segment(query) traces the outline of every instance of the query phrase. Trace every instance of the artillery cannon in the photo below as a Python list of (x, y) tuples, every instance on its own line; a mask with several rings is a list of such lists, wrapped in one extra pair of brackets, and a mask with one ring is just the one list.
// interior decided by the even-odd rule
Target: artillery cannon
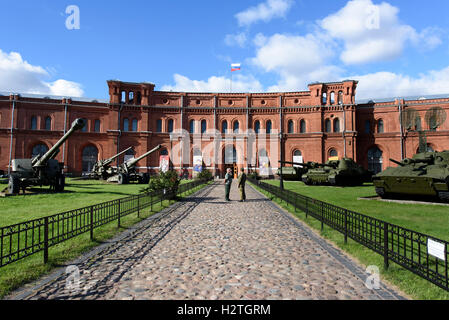
[(392, 162), (398, 165), (398, 167), (389, 167), (373, 177), (373, 183), (376, 189), (376, 193), (383, 198), (397, 198), (405, 196), (422, 197), (435, 197), (445, 202), (449, 202), (449, 151), (444, 151), (440, 152), (424, 152), (415, 154), (412, 158), (406, 158), (400, 162), (390, 158)]
[(365, 182), (371, 181), (372, 173), (354, 162), (354, 160), (350, 158), (345, 158), (338, 160), (329, 160), (324, 164), (320, 164), (315, 168), (311, 169), (305, 174), (302, 177), (303, 182), (308, 185), (312, 184), (317, 185), (347, 186), (361, 185)]
[(106, 180), (109, 182), (116, 182), (119, 184), (126, 184), (132, 181), (137, 181), (138, 183), (145, 184), (149, 183), (149, 177), (148, 173), (138, 173), (136, 169), (136, 164), (142, 159), (148, 156), (152, 153), (162, 148), (162, 145), (159, 145), (142, 155), (137, 158), (133, 158), (126, 161), (117, 168), (109, 168), (108, 172), (109, 178)]
[(132, 149), (132, 147), (129, 147), (121, 152), (107, 159), (100, 160), (95, 163), (90, 173), (89, 172), (89, 177), (95, 179), (100, 179), (105, 180), (109, 177), (110, 173), (112, 170), (110, 164), (117, 158), (128, 151)]
[(63, 173), (63, 164), (54, 159), (59, 152), (60, 147), (74, 132), (83, 128), (85, 124), (82, 119), (76, 119), (72, 124), (71, 128), (67, 132), (54, 146), (43, 155), (38, 155), (30, 159), (13, 159), (11, 164), (12, 170), (9, 178), (8, 189), (8, 194), (18, 194), (21, 188), (24, 192), (28, 186), (39, 186), (48, 185), (52, 187), (55, 191), (60, 192), (64, 190), (65, 184), (65, 177)]
[(313, 162), (301, 163), (286, 161), (279, 161), (280, 165), (289, 164), (293, 165), (293, 167), (281, 167), (281, 168), (277, 170), (277, 175), (282, 175), (285, 180), (301, 181), (301, 179), (302, 175), (306, 173), (309, 169), (316, 168), (320, 165), (320, 164)]

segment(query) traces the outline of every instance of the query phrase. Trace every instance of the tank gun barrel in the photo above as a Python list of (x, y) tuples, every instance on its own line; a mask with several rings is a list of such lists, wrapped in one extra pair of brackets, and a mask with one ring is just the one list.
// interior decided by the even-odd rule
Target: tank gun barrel
[(318, 166), (320, 166), (320, 164), (315, 163), (311, 164), (313, 163), (301, 163), (286, 161), (280, 161), (278, 162), (282, 164), (282, 165), (285, 164), (297, 165), (300, 166), (310, 168)]
[(400, 166), (404, 166), (404, 163), (398, 161), (390, 158), (389, 160), (394, 163)]
[(144, 154), (138, 157), (138, 158), (127, 160), (124, 164), (125, 167), (129, 168), (135, 165), (137, 162), (146, 157), (152, 153), (162, 148), (162, 145), (159, 145), (154, 148), (150, 150)]
[(37, 157), (33, 160), (33, 164), (32, 162), (33, 167), (39, 167), (45, 165), (48, 160), (54, 158), (57, 154), (59, 151), (60, 146), (77, 130), (79, 130), (84, 127), (85, 123), (84, 122), (81, 118), (79, 118), (74, 121), (73, 122), (71, 127), (63, 137), (48, 151), (43, 155), (41, 157)]

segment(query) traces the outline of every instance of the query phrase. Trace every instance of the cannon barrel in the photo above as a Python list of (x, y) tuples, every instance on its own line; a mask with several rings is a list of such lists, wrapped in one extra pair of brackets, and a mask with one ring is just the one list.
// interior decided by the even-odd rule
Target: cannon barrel
[(396, 160), (390, 158), (389, 160), (394, 163), (400, 166), (404, 166), (404, 164), (403, 163)]
[(125, 166), (128, 168), (129, 168), (135, 165), (137, 162), (146, 157), (152, 153), (162, 148), (162, 145), (159, 145), (142, 155), (137, 158), (133, 159), (131, 159), (125, 162), (124, 165)]
[(112, 163), (113, 160), (125, 153), (131, 149), (133, 148), (131, 147), (130, 147), (117, 154), (107, 159), (101, 161), (101, 164), (99, 162), (99, 165), (108, 165), (108, 164)]
[(74, 120), (71, 127), (63, 137), (48, 151), (43, 155), (40, 157), (35, 158), (32, 163), (33, 167), (37, 167), (44, 166), (48, 160), (54, 158), (59, 151), (60, 146), (68, 139), (70, 135), (72, 135), (75, 131), (80, 129), (84, 127), (85, 123), (84, 122), (81, 118), (77, 118), (79, 119)]
[(309, 163), (311, 162), (305, 163), (301, 163), (286, 161), (279, 161), (279, 163), (283, 164), (287, 164), (296, 165), (309, 168), (323, 166), (323, 164), (315, 163)]

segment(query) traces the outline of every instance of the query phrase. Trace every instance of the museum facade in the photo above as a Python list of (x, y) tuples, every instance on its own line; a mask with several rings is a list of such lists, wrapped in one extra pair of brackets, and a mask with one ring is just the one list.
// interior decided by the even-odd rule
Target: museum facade
[(98, 159), (108, 158), (131, 146), (133, 150), (116, 160), (116, 164), (122, 163), (125, 159), (142, 154), (159, 144), (164, 147), (138, 163), (140, 171), (153, 173), (159, 170), (161, 156), (169, 156), (171, 167), (179, 172), (188, 170), (191, 175), (198, 162), (221, 177), (227, 167), (240, 168), (274, 174), (279, 165), (278, 160), (324, 162), (333, 157), (348, 157), (367, 168), (377, 172), (394, 165), (389, 159), (400, 160), (414, 155), (418, 150), (420, 135), (425, 137), (429, 150), (449, 150), (449, 122), (445, 116), (449, 109), (449, 96), (424, 97), (356, 102), (357, 81), (350, 80), (339, 82), (309, 84), (307, 91), (276, 93), (199, 93), (154, 91), (156, 85), (149, 83), (134, 83), (112, 80), (108, 82), (110, 100), (103, 102), (94, 100), (12, 94), (0, 95), (0, 170), (7, 172), (12, 159), (29, 157), (46, 151), (62, 137), (76, 118), (84, 118), (86, 125), (82, 130), (73, 134), (63, 146), (55, 159), (65, 163), (65, 171), (77, 175), (88, 171)]

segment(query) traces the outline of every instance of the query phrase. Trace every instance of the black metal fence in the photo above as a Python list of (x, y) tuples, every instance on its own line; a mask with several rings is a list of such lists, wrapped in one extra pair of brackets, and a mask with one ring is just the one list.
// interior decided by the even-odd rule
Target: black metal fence
[(307, 216), (312, 216), (321, 222), (321, 229), (326, 225), (343, 234), (345, 242), (350, 238), (384, 257), (384, 265), (387, 269), (390, 261), (394, 262), (449, 292), (448, 263), (448, 242), (428, 235), (411, 230), (371, 217), (298, 194), (289, 190), (282, 190), (278, 187), (258, 180), (248, 179), (251, 183), (293, 206), (295, 210), (302, 210)]
[(173, 198), (173, 196), (182, 194), (207, 182), (209, 180), (196, 180), (191, 182), (179, 185), (177, 191), (164, 190), (148, 193), (143, 193), (82, 208), (24, 222), (0, 228), (0, 267), (7, 265), (42, 251), (44, 252), (44, 262), (48, 262), (48, 252), (50, 247), (87, 232), (90, 232), (90, 239), (93, 240), (94, 236), (94, 229), (116, 220), (119, 228), (121, 218), (137, 211), (138, 218), (141, 210), (150, 207), (152, 211), (153, 205), (164, 200)]

